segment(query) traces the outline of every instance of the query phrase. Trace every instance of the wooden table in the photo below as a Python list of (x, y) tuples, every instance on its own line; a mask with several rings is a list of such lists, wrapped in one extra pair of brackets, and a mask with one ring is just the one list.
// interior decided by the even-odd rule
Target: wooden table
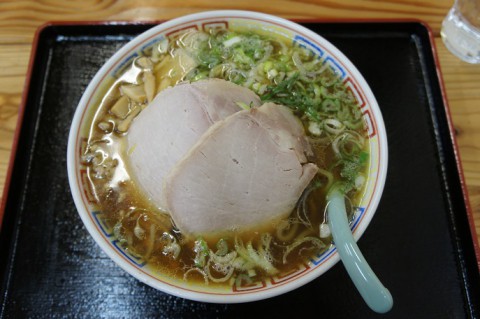
[(225, 0), (221, 1), (195, 0), (91, 0), (74, 1), (54, 0), (30, 1), (10, 1), (0, 0), (0, 194), (2, 193), (10, 156), (13, 137), (17, 123), (17, 115), (22, 95), (31, 48), (35, 30), (46, 21), (125, 20), (163, 20), (194, 12), (218, 9), (234, 9), (253, 10), (278, 15), (286, 18), (327, 19), (393, 19), (412, 18), (422, 20), (429, 24), (433, 31), (455, 130), (477, 233), (480, 234), (480, 65), (472, 65), (462, 62), (447, 51), (439, 36), (442, 21), (454, 0), (385, 0), (381, 1), (367, 0), (298, 0)]

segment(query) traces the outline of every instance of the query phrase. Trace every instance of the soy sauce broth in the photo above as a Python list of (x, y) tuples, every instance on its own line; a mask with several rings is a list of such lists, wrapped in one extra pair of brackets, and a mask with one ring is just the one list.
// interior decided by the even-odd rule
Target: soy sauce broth
[[(368, 138), (365, 134), (365, 124), (355, 98), (348, 92), (338, 76), (310, 51), (294, 46), (283, 39), (245, 32), (222, 30), (210, 30), (210, 32), (189, 32), (170, 42), (164, 40), (152, 46), (148, 55), (137, 58), (114, 83), (104, 88), (105, 94), (92, 118), (87, 147), (82, 159), (87, 165), (87, 176), (99, 209), (106, 217), (105, 221), (127, 252), (144, 260), (157, 271), (184, 280), (212, 285), (243, 285), (266, 279), (270, 276), (287, 272), (327, 249), (332, 244), (325, 218), (326, 194), (334, 183), (343, 183), (351, 213), (363, 195), (365, 182), (368, 175)], [(129, 175), (126, 141), (129, 125), (159, 92), (182, 81), (196, 81), (211, 77), (222, 78), (254, 90), (264, 100), (288, 106), (303, 123), (313, 151), (309, 159), (321, 169), (307, 188), (289, 217), (279, 223), (269, 233), (260, 231), (234, 233), (229, 237), (213, 238), (189, 238), (176, 229), (168, 213), (160, 210), (141, 192)]]

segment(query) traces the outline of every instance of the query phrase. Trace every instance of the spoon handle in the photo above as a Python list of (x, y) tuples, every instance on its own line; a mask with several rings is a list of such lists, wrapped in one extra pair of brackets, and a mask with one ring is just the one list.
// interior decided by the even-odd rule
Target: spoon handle
[(328, 221), (336, 248), (344, 265), (354, 284), (368, 306), (377, 313), (386, 313), (393, 307), (393, 299), (388, 289), (384, 287), (378, 278), (372, 270), (363, 256), (353, 237), (347, 218), (344, 195), (337, 191), (333, 191), (329, 196), (329, 203), (327, 208), (328, 216)]

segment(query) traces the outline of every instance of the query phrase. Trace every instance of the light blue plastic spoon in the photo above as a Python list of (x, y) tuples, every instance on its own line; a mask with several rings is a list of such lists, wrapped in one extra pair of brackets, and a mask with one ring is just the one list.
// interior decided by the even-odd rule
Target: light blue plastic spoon
[(333, 190), (328, 194), (327, 199), (329, 201), (327, 209), (328, 217), (328, 222), (333, 238), (334, 243), (337, 249), (341, 259), (351, 279), (366, 303), (372, 310), (378, 313), (386, 313), (393, 307), (393, 299), (388, 289), (384, 287), (378, 278), (372, 270), (363, 256), (353, 237), (348, 221), (346, 212), (344, 195), (339, 190)]

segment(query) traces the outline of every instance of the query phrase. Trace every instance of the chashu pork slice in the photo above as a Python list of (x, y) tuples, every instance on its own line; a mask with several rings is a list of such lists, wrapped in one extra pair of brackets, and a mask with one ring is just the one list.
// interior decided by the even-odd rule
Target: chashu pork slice
[(176, 164), (165, 180), (164, 186), (165, 204), (176, 225), (184, 234), (194, 236), (198, 235), (207, 236), (235, 230), (241, 231), (248, 228), (262, 228), (272, 226), (280, 219), (288, 216), (294, 208), (302, 193), (319, 169), (315, 164), (307, 162), (306, 153), (310, 152), (302, 124), (287, 107), (268, 103), (256, 109), (238, 112), (211, 127), (181, 161)]
[(133, 121), (127, 135), (127, 154), (129, 170), (131, 177), (134, 181), (154, 204), (161, 209), (165, 210), (162, 193), (164, 178), (171, 169), (190, 149), (209, 128), (214, 123), (224, 119), (230, 115), (242, 109), (236, 104), (240, 102), (249, 105), (257, 106), (261, 104), (259, 98), (253, 91), (227, 81), (218, 79), (209, 79), (191, 83), (182, 83), (161, 92), (155, 98)]

